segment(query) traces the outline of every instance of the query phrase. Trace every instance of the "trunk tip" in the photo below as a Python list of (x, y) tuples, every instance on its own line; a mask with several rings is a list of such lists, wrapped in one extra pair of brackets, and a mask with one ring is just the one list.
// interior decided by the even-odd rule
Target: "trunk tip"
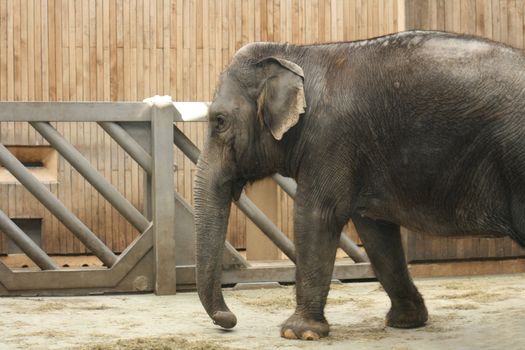
[(219, 325), (221, 327), (228, 329), (234, 328), (237, 322), (236, 316), (231, 312), (229, 311), (218, 311), (213, 314), (212, 318), (215, 324)]

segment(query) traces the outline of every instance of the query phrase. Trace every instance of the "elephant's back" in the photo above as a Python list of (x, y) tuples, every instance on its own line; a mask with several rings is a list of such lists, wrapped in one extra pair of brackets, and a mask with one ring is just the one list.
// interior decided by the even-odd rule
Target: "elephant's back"
[(392, 40), (397, 36), (386, 37), (360, 52), (352, 58), (353, 66), (350, 89), (361, 110), (368, 111), (372, 115), (386, 113), (410, 123), (414, 120), (437, 119), (453, 124), (459, 119), (462, 124), (466, 122), (481, 123), (484, 119), (525, 118), (525, 53), (521, 50), (512, 48), (503, 44), (480, 38), (455, 34), (438, 32), (408, 32), (402, 36), (403, 40)]

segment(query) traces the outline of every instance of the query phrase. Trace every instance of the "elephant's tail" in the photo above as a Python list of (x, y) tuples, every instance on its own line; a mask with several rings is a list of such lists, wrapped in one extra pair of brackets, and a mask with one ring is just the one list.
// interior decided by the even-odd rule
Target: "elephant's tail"
[(515, 234), (511, 234), (511, 238), (515, 241), (523, 248), (525, 248), (525, 235), (522, 233), (513, 233)]
[(511, 238), (517, 242), (520, 246), (525, 248), (525, 205), (524, 201), (517, 196), (513, 196), (512, 201), (512, 220), (513, 228), (510, 233)]

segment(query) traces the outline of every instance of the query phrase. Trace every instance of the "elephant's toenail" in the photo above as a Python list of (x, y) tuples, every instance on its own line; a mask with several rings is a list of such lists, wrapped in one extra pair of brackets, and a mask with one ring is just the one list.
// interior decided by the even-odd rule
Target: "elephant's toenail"
[(291, 339), (297, 339), (297, 337), (294, 332), (290, 329), (286, 329), (283, 333), (282, 335), (284, 338)]
[(319, 340), (320, 338), (320, 336), (316, 333), (309, 330), (309, 331), (304, 332), (302, 335), (302, 339), (305, 340)]

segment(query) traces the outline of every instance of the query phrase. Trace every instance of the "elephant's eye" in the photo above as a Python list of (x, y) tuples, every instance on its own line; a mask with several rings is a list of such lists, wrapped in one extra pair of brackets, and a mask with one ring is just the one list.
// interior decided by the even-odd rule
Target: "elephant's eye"
[(216, 118), (216, 130), (219, 132), (223, 131), (226, 129), (227, 125), (226, 118), (222, 115), (218, 115)]

